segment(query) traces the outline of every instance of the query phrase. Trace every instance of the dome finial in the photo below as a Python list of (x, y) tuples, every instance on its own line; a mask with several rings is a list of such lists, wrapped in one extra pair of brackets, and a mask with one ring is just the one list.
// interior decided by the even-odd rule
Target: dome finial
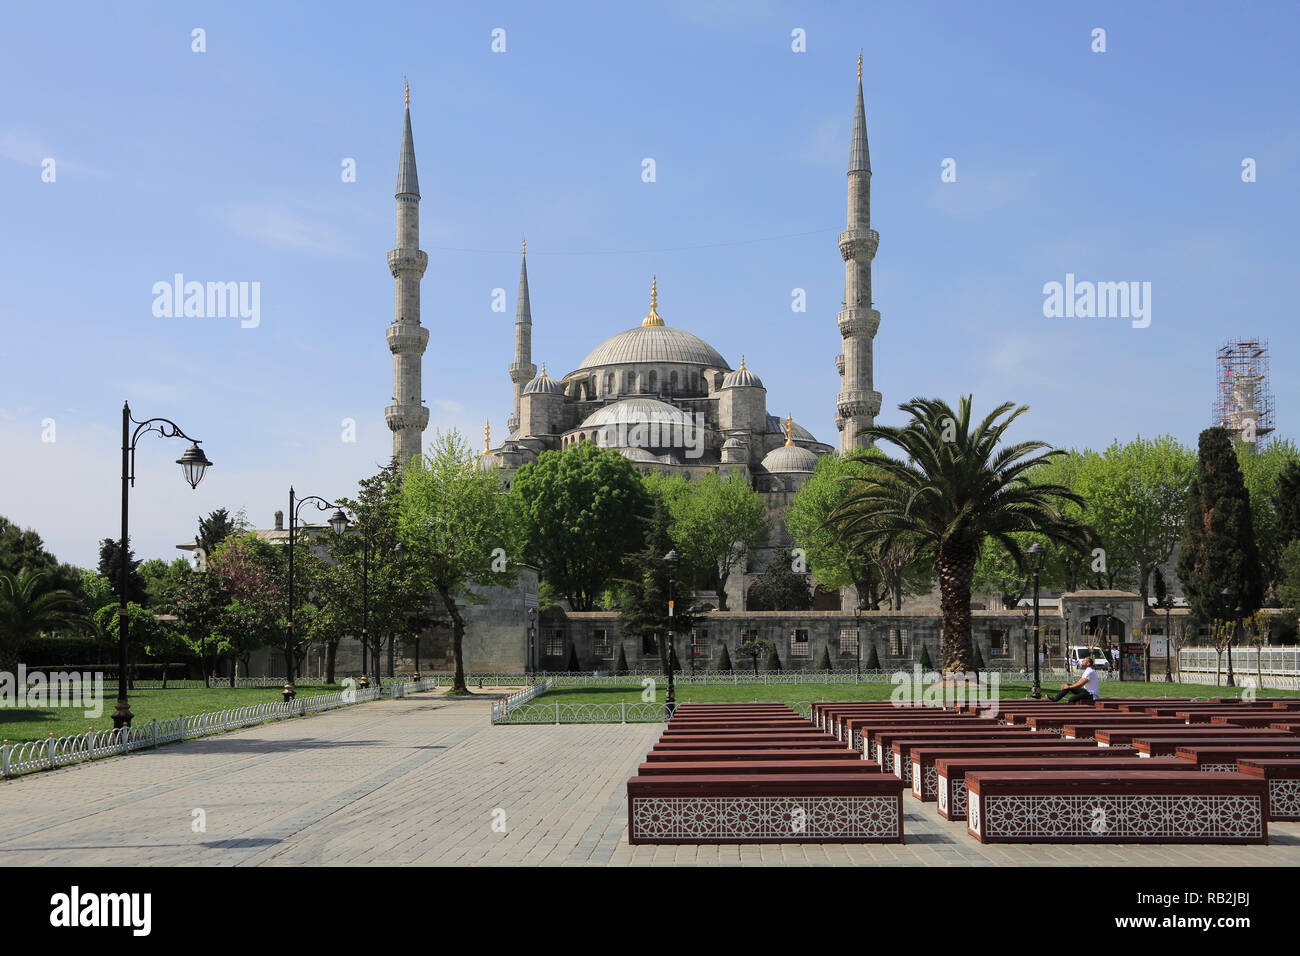
[(794, 446), (792, 438), (792, 416), (788, 413), (785, 425), (786, 437), (785, 446)]
[(526, 237), (522, 237), (522, 254), (526, 256)]
[(405, 95), (405, 105), (408, 110), (410, 103), (409, 86), (409, 81), (404, 75)]
[(544, 361), (542, 364), (541, 372), (542, 376), (546, 376), (547, 375), (546, 368), (546, 364)]
[(742, 355), (740, 365), (740, 370), (745, 370), (746, 366), (745, 365), (745, 357), (743, 353)]
[(644, 318), (642, 323), (643, 327), (662, 326), (665, 324), (657, 312), (657, 275), (652, 277), (652, 290), (650, 311), (648, 315)]
[(860, 82), (862, 78), (862, 53), (861, 49), (858, 56), (857, 67), (857, 77)]
[(490, 420), (485, 420), (485, 445), (484, 454), (489, 453), (491, 448), (490, 437)]

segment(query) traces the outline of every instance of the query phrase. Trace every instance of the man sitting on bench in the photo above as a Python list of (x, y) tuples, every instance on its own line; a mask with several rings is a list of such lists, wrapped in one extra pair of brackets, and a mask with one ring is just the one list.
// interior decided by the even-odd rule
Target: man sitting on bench
[(1068, 702), (1072, 703), (1096, 700), (1100, 699), (1100, 683), (1099, 676), (1093, 665), (1093, 658), (1085, 657), (1081, 662), (1084, 669), (1079, 680), (1071, 684), (1062, 684), (1060, 693), (1047, 699), (1057, 702), (1068, 696)]

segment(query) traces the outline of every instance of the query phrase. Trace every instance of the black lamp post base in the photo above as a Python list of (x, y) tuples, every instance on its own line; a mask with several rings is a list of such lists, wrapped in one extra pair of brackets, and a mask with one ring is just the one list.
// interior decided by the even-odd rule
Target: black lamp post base
[(114, 729), (121, 729), (125, 727), (130, 727), (133, 719), (133, 715), (126, 700), (119, 699), (112, 715)]

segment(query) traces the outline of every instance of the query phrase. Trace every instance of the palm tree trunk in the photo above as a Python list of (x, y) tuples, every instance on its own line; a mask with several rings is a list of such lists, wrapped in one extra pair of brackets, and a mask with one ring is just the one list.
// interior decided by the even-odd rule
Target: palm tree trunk
[(974, 551), (951, 545), (940, 546), (934, 567), (938, 573), (941, 597), (943, 669), (945, 673), (964, 673), (970, 671), (971, 651), (971, 585), (975, 560)]

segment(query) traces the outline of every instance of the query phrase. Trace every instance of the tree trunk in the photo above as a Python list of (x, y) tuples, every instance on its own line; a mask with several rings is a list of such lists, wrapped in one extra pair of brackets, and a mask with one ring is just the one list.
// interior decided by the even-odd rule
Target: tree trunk
[(725, 590), (726, 583), (729, 578), (729, 574), (723, 574), (719, 573), (717, 577), (716, 591), (718, 598), (718, 611), (728, 611), (727, 598)]
[(294, 662), (294, 652), (291, 644), (286, 642), (283, 649), (283, 654), (286, 671), (286, 682), (292, 685), (294, 682), (294, 675), (295, 671)]
[(941, 595), (943, 669), (945, 673), (964, 673), (970, 671), (971, 649), (971, 587), (975, 558), (973, 550), (949, 544), (941, 546), (935, 560)]
[(339, 644), (339, 639), (330, 640), (326, 645), (325, 668), (325, 682), (330, 685), (335, 684), (337, 651)]
[(452, 693), (468, 693), (465, 678), (463, 650), (464, 621), (457, 608), (453, 597), (445, 588), (439, 588), (438, 592), (452, 622), (453, 636), (454, 672)]
[(161, 690), (167, 690), (167, 673), (168, 667), (165, 660), (162, 667), (162, 675)]

